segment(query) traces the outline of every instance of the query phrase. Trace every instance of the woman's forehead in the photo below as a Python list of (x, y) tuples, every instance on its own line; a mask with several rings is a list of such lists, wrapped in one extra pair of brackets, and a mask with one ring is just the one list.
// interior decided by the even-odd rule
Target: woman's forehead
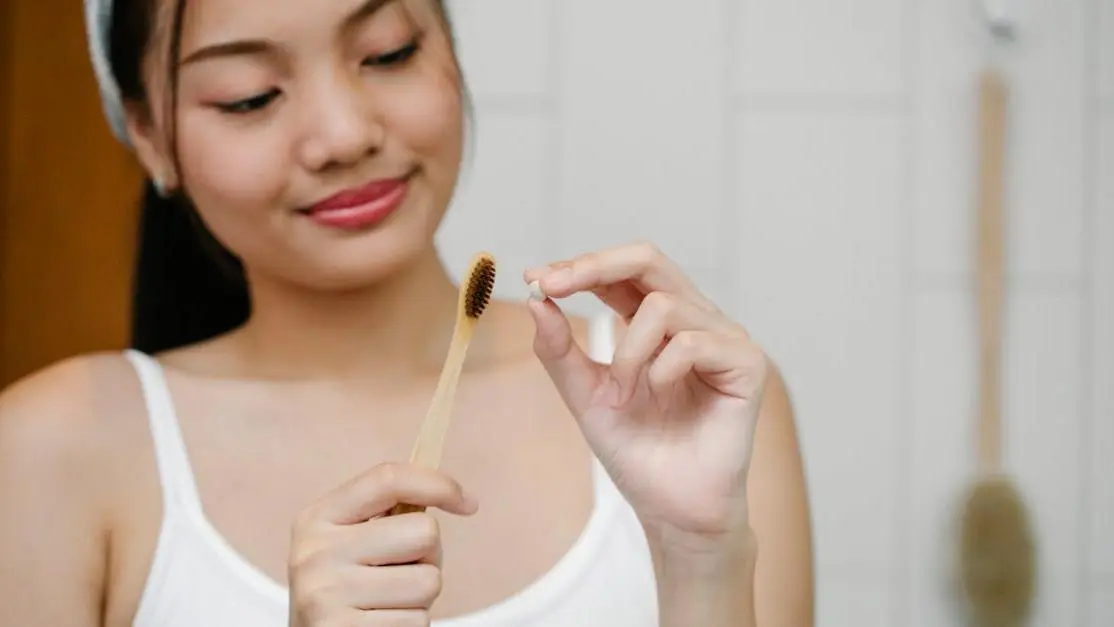
[(275, 39), (294, 38), (306, 34), (342, 34), (375, 14), (402, 11), (416, 19), (429, 12), (434, 3), (428, 0), (188, 0), (183, 17), (183, 43), (201, 46), (222, 41), (241, 39)]

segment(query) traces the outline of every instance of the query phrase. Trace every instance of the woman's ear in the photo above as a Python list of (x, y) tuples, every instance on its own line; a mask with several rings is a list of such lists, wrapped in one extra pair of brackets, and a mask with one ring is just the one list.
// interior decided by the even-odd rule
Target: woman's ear
[(147, 105), (131, 103), (126, 106), (126, 123), (129, 140), (142, 166), (147, 172), (161, 194), (165, 194), (177, 187), (178, 183), (173, 160), (168, 148), (167, 135), (164, 131), (164, 125), (156, 123)]

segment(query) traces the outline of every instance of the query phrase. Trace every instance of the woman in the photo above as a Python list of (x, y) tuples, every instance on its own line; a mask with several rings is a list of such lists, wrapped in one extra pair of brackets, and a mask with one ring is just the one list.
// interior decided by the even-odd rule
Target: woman
[[(8, 625), (214, 627), (361, 625), (691, 627), (804, 627), (812, 624), (812, 575), (808, 514), (798, 446), (785, 389), (761, 350), (669, 261), (648, 245), (621, 246), (528, 271), (551, 298), (523, 303), (495, 302), (484, 314), (470, 354), (441, 471), (424, 470), (405, 463), (444, 358), (455, 311), (457, 289), (439, 261), (433, 237), (453, 193), (461, 160), (465, 93), (440, 0), (115, 0), (87, 0), (92, 47), (110, 118), (119, 137), (135, 150), (157, 193), (146, 208), (137, 297), (137, 351), (76, 357), (16, 383), (0, 399), (0, 619)], [(566, 318), (554, 300), (590, 290), (614, 310), (617, 323)], [(430, 507), (426, 513), (383, 516), (398, 501)]]

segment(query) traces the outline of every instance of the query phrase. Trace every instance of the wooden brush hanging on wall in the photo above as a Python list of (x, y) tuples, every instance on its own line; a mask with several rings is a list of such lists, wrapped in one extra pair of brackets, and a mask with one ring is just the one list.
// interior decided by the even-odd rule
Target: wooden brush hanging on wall
[(978, 447), (979, 477), (966, 496), (960, 526), (960, 577), (971, 627), (1021, 627), (1027, 623), (1031, 611), (1036, 575), (1035, 549), (1029, 517), (1024, 500), (1017, 487), (1004, 471), (1002, 449), (1001, 372), (1003, 315), (1005, 296), (1005, 220), (1004, 183), (1008, 90), (1004, 76), (988, 68), (981, 77), (979, 85), (979, 182), (976, 223), (977, 233), (977, 290), (979, 346)]

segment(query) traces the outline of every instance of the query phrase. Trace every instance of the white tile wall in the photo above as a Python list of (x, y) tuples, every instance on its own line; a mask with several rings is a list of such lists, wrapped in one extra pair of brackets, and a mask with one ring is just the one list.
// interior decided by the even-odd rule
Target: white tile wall
[(1094, 199), (1096, 210), (1091, 227), (1090, 255), (1093, 266), (1090, 323), (1091, 402), (1090, 406), (1094, 419), (1089, 429), (1090, 448), (1088, 457), (1090, 469), (1089, 493), (1091, 497), (1091, 517), (1089, 526), (1090, 568), (1092, 573), (1105, 576), (1110, 585), (1109, 596), (1114, 601), (1114, 520), (1114, 474), (1108, 461), (1114, 450), (1114, 381), (1114, 248), (1111, 244), (1114, 224), (1114, 113), (1107, 113), (1102, 119), (1097, 133), (1098, 157), (1094, 166), (1094, 177), (1097, 189)]
[[(774, 355), (793, 381), (807, 464), (812, 478), (815, 516), (827, 522), (817, 527), (818, 564), (822, 568), (842, 568), (879, 574), (890, 572), (897, 531), (894, 526), (897, 476), (892, 472), (899, 460), (898, 424), (893, 418), (898, 407), (900, 298), (899, 215), (893, 208), (901, 205), (901, 123), (896, 115), (763, 113), (743, 115), (738, 140), (737, 210), (742, 215), (737, 252), (727, 263), (736, 263), (740, 293), (739, 316)], [(831, 374), (845, 370), (852, 359), (858, 372), (854, 380), (867, 384), (871, 392)], [(848, 538), (847, 529), (861, 530)]]
[(1038, 540), (1037, 558), (1041, 568), (1037, 587), (1042, 591), (1037, 604), (1034, 625), (1077, 625), (1084, 600), (1080, 578), (1085, 547), (1080, 534), (1084, 528), (1085, 452), (1088, 446), (1084, 438), (1083, 393), (1088, 384), (1082, 370), (1081, 306), (1079, 293), (1044, 293), (1029, 291), (1011, 297), (1008, 339), (1009, 358), (1004, 383), (1007, 387), (1005, 413), (1009, 420), (1006, 441), (1008, 461), (1026, 498)]
[(859, 627), (891, 627), (892, 600), (887, 591), (891, 589), (890, 582), (883, 574), (864, 575), (859, 573), (828, 572), (822, 571), (817, 575), (827, 583), (818, 590), (816, 602), (818, 607), (823, 608), (817, 624), (821, 626), (832, 625), (845, 625)]
[(1098, 85), (1098, 91), (1107, 111), (1114, 110), (1114, 0), (1093, 0), (1095, 8), (1090, 15), (1097, 17), (1097, 28), (1092, 30), (1093, 36), (1096, 40), (1092, 43), (1097, 51), (1096, 66)]
[(1087, 609), (1087, 618), (1086, 627), (1107, 627), (1114, 624), (1114, 577), (1109, 576), (1097, 578), (1092, 585), (1090, 592), (1090, 605)]
[(742, 92), (762, 97), (773, 96), (867, 98), (895, 98), (900, 95), (904, 84), (902, 28), (906, 3), (887, 0), (740, 0), (736, 14), (739, 62), (738, 86)]
[(916, 188), (913, 217), (917, 232), (917, 269), (920, 274), (956, 280), (966, 272), (970, 261), (971, 232), (968, 226), (975, 173), (976, 105), (975, 83), (977, 74), (985, 68), (999, 68), (1009, 81), (1012, 95), (1010, 122), (1012, 158), (1008, 167), (1013, 184), (1010, 190), (1011, 270), (1020, 281), (1056, 282), (1080, 278), (1085, 165), (1086, 121), (1089, 94), (1086, 32), (1087, 0), (1036, 0), (1007, 3), (1020, 8), (1019, 41), (1004, 48), (992, 45), (986, 35), (978, 30), (973, 0), (952, 0), (944, 2), (919, 2), (915, 76), (912, 95), (917, 137), (917, 169), (912, 181)]
[(467, 0), (467, 2), (448, 2), (458, 43), (457, 50), (470, 90), (483, 101), (519, 99), (534, 104), (552, 97), (556, 57), (555, 39), (559, 33), (553, 25), (556, 4), (550, 0)]
[[(708, 160), (722, 148), (728, 103), (722, 43), (717, 37), (723, 18), (717, 2), (686, 3), (682, 19), (677, 19), (677, 4), (665, 2), (636, 3), (593, 0), (560, 0), (561, 26), (566, 29), (558, 73), (559, 157), (554, 226), (560, 256), (616, 244), (616, 237), (653, 240), (692, 269), (717, 268), (724, 256), (719, 237), (723, 226), (726, 164), (720, 159)], [(665, 32), (647, 25), (669, 25)]]
[(517, 297), (520, 277), (528, 261), (544, 258), (549, 252), (545, 247), (551, 212), (549, 173), (555, 161), (553, 147), (555, 122), (551, 115), (534, 111), (492, 111), (480, 107), (474, 117), (475, 129), (454, 204), (445, 217), (444, 233), (458, 233), (467, 235), (442, 238), (441, 252), (444, 258), (467, 263), (474, 253), (483, 248), (489, 248), (498, 253), (500, 279), (496, 284), (501, 297)]
[[(440, 238), (447, 260), (460, 272), (475, 248), (491, 248), (506, 269), (497, 291), (507, 297), (523, 296), (516, 275), (528, 265), (642, 237), (658, 242), (768, 346), (786, 373), (795, 397), (814, 502), (820, 626), (961, 626), (950, 577), (957, 503), (972, 468), (974, 301), (969, 289), (974, 168), (974, 76), (990, 57), (972, 0), (700, 0), (636, 3), (613, 0), (458, 0), (454, 7), (462, 58), (478, 108), (474, 158)], [(1010, 157), (1010, 274), (1005, 403), (1009, 461), (1029, 501), (1040, 541), (1041, 593), (1033, 626), (1094, 627), (1114, 625), (1114, 403), (1114, 291), (1114, 0), (1031, 0), (1005, 3), (1018, 11), (1020, 39), (996, 57), (1013, 84)], [(581, 314), (599, 310), (589, 297), (567, 305)]]
[(909, 585), (905, 593), (908, 612), (897, 624), (907, 624), (911, 627), (932, 627), (958, 625), (952, 576), (954, 563), (954, 533), (963, 490), (973, 468), (973, 427), (975, 362), (970, 357), (975, 342), (973, 318), (968, 297), (958, 290), (945, 288), (936, 290), (922, 290), (913, 298), (911, 331), (913, 338), (906, 358), (911, 362), (907, 375), (911, 381), (911, 398), (917, 400), (908, 406), (908, 442), (910, 457), (905, 466), (911, 477), (900, 503), (909, 510), (909, 545), (903, 554)]

